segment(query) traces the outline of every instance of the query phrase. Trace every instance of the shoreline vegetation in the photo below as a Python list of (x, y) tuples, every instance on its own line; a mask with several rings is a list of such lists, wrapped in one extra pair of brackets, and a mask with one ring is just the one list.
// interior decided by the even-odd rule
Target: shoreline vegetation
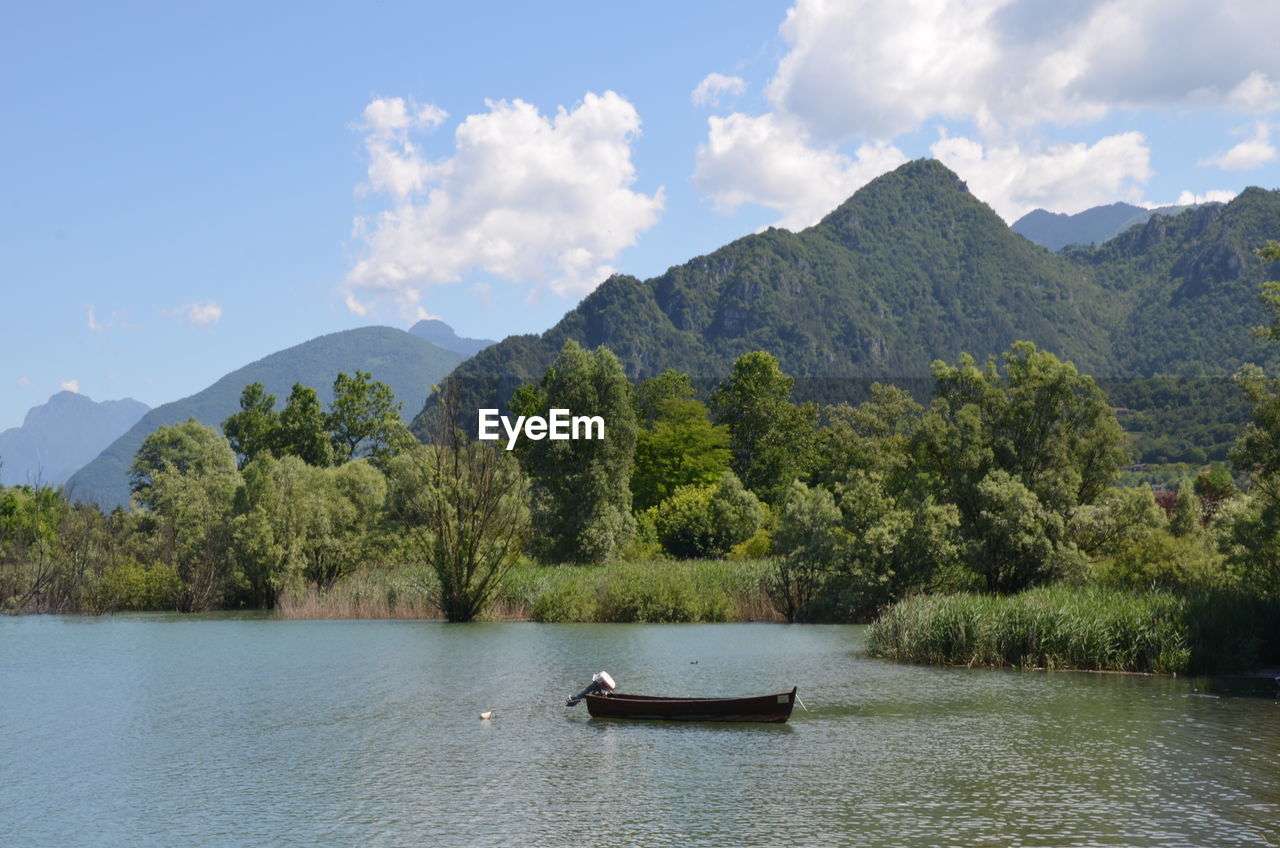
[[(52, 486), (0, 488), (0, 611), (15, 613), (266, 609), (281, 618), (423, 618), (598, 622), (870, 622), (869, 653), (900, 662), (1179, 674), (1229, 672), (1280, 663), (1280, 381), (1248, 365), (1234, 379), (1253, 410), (1225, 464), (1203, 466), (1171, 487), (1118, 484), (1132, 451), (1113, 405), (1092, 378), (1030, 342), (1018, 342), (999, 359), (933, 363), (934, 394), (927, 406), (901, 387), (875, 384), (858, 405), (792, 401), (793, 380), (767, 351), (745, 352), (703, 401), (688, 374), (669, 370), (633, 386), (613, 352), (568, 341), (542, 380), (514, 389), (509, 410), (526, 421), (560, 409), (591, 412), (607, 423), (608, 439), (517, 441), (509, 451), (466, 430), (475, 423), (457, 381), (447, 378), (419, 417), (427, 429), (409, 433), (389, 387), (360, 372), (338, 375), (327, 412), (312, 389), (296, 384), (282, 410), (259, 383), (244, 387), (240, 410), (215, 429), (194, 420), (158, 429), (142, 443), (131, 469), (132, 506), (107, 515)], [(1266, 334), (1280, 342), (1280, 282), (1262, 292), (1276, 323)], [(1280, 262), (1280, 242), (1262, 253)]]

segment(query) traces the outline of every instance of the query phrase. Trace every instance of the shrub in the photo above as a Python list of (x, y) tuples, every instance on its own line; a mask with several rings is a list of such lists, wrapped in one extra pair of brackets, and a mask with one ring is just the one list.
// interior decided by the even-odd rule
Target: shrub
[(656, 534), (664, 550), (677, 558), (721, 557), (734, 546), (752, 537), (761, 526), (764, 513), (759, 500), (750, 492), (744, 489), (737, 477), (730, 472), (724, 472), (718, 485), (705, 487), (690, 486), (682, 487), (656, 508), (653, 519)]

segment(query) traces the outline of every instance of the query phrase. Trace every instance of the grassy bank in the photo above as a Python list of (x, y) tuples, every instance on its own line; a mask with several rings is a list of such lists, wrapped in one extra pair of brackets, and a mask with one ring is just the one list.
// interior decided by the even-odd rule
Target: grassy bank
[(1100, 587), (1053, 586), (1035, 589), (1012, 597), (965, 594), (914, 597), (892, 606), (869, 628), (868, 649), (873, 655), (896, 661), (949, 665), (1171, 673), (1211, 673), (1244, 670), (1280, 661), (1280, 602), (1226, 591), (1181, 595), (1162, 591), (1138, 592)]
[[(606, 622), (781, 621), (769, 600), (766, 589), (774, 567), (772, 560), (735, 560), (652, 560), (610, 563), (598, 566), (553, 566), (523, 565), (514, 569), (484, 617), (491, 620), (532, 620), (550, 622)], [(431, 600), (435, 587), (435, 576), (425, 569), (381, 568), (362, 570), (342, 580), (326, 593), (314, 589), (285, 592), (277, 606), (278, 616), (289, 619), (328, 618), (438, 618), (442, 616)]]

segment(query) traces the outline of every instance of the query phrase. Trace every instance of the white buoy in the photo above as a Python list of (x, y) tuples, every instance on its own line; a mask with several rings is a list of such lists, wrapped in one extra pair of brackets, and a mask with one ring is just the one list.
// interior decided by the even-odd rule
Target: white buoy
[(480, 713), (480, 719), (485, 720), (490, 720), (493, 714), (493, 710)]

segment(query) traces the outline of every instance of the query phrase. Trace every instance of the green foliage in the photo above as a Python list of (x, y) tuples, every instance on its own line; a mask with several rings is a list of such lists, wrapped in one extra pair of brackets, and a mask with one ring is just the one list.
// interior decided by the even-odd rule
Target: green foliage
[(764, 514), (762, 506), (754, 494), (746, 490), (732, 472), (724, 471), (718, 484), (707, 486), (685, 486), (653, 510), (656, 535), (666, 552), (678, 558), (711, 558), (723, 556), (734, 546), (752, 537), (760, 528)]
[(1202, 536), (1179, 536), (1163, 531), (1155, 531), (1144, 535), (1131, 538), (1122, 543), (1111, 560), (1101, 566), (1099, 577), (1106, 584), (1138, 590), (1156, 588), (1182, 592), (1223, 587), (1232, 581), (1220, 558)]
[(671, 370), (642, 384), (637, 390), (637, 410), (641, 426), (637, 434), (634, 469), (631, 480), (633, 507), (638, 511), (657, 505), (681, 487), (714, 484), (729, 467), (728, 429), (709, 422), (707, 408), (695, 398), (687, 375)]
[(1135, 593), (1103, 588), (1042, 587), (1012, 596), (952, 595), (917, 596), (892, 606), (868, 631), (867, 649), (874, 655), (899, 661), (971, 666), (1004, 666), (1055, 669), (1089, 669), (1142, 672), (1183, 673), (1191, 667), (1192, 656), (1184, 600), (1167, 592)]
[(333, 383), (333, 399), (325, 419), (331, 437), (334, 455), (337, 462), (342, 463), (358, 457), (367, 456), (380, 468), (399, 450), (407, 445), (412, 439), (400, 418), (401, 403), (396, 401), (394, 393), (387, 383), (373, 380), (371, 374), (357, 369), (352, 377), (340, 372)]
[(326, 428), (326, 418), (315, 389), (295, 382), (280, 417), (276, 444), (277, 456), (295, 455), (311, 466), (326, 466), (332, 463), (333, 451), (330, 435)]
[(243, 600), (253, 606), (273, 608), (285, 588), (306, 582), (326, 591), (366, 560), (367, 553), (379, 529), (387, 488), (384, 477), (364, 459), (335, 468), (321, 468), (308, 465), (300, 457), (290, 456), (277, 460), (268, 455), (253, 461), (244, 471), (244, 484), (237, 493), (233, 526), (235, 563)]
[(545, 376), (540, 389), (544, 406), (537, 414), (546, 416), (551, 408), (568, 409), (574, 415), (599, 415), (605, 420), (605, 439), (536, 440), (525, 449), (525, 466), (533, 485), (534, 523), (540, 543), (540, 554), (544, 560), (581, 563), (604, 562), (625, 548), (636, 533), (629, 484), (633, 468), (637, 429), (631, 388), (614, 354), (604, 348), (589, 353), (573, 342), (568, 342)]
[[(79, 500), (96, 503), (106, 511), (129, 504), (129, 469), (143, 440), (161, 426), (176, 424), (193, 417), (205, 424), (216, 426), (238, 410), (238, 401), (246, 385), (260, 381), (267, 392), (285, 398), (294, 384), (317, 387), (318, 401), (323, 407), (332, 400), (331, 386), (337, 373), (364, 370), (391, 387), (408, 410), (420, 410), (432, 383), (440, 380), (463, 358), (458, 354), (447, 351), (409, 333), (390, 327), (365, 327), (326, 335), (257, 360), (224, 376), (192, 396), (154, 408), (68, 481), (68, 490)], [(301, 453), (313, 464), (322, 464)]]
[(781, 509), (778, 528), (774, 539), (776, 549), (783, 554), (771, 592), (775, 605), (788, 621), (808, 620), (817, 617), (816, 607), (826, 588), (830, 575), (850, 541), (847, 533), (841, 525), (841, 515), (834, 498), (826, 489), (809, 487), (795, 480)]
[(154, 510), (157, 496), (154, 489), (158, 475), (167, 471), (178, 476), (221, 480), (223, 487), (234, 484), (237, 467), (236, 458), (226, 439), (216, 431), (192, 418), (182, 423), (161, 427), (143, 441), (130, 469), (130, 488), (141, 506)]
[(1240, 576), (1241, 584), (1261, 595), (1280, 597), (1280, 503), (1259, 486), (1249, 497), (1236, 500), (1223, 510), (1218, 519), (1221, 529), (1220, 546), (1229, 567)]
[(455, 417), (456, 387), (445, 385), (447, 411), (434, 445), (411, 447), (390, 462), (391, 508), (412, 542), (416, 560), (434, 572), (438, 582), (438, 604), (448, 621), (469, 621), (481, 613), (494, 598), (527, 541), (530, 525), (528, 482), (515, 458), (492, 443), (468, 440), (451, 424)]
[(275, 409), (276, 397), (266, 392), (262, 383), (255, 382), (246, 386), (241, 394), (239, 411), (222, 422), (222, 431), (239, 459), (240, 467), (262, 454), (276, 452), (280, 422), (279, 415)]
[(791, 482), (805, 473), (810, 465), (817, 411), (813, 404), (795, 405), (789, 399), (795, 379), (782, 372), (776, 359), (765, 351), (756, 351), (742, 355), (735, 361), (730, 376), (711, 394), (710, 407), (716, 423), (727, 427), (729, 432), (730, 466), (747, 487), (771, 503), (779, 500), (786, 492)]
[(105, 567), (97, 578), (86, 586), (82, 600), (86, 611), (98, 614), (119, 611), (157, 611), (175, 609), (181, 590), (181, 582), (174, 566), (161, 563), (144, 564), (128, 559)]
[(1098, 499), (1114, 479), (1124, 455), (1122, 435), (1114, 413), (1090, 377), (1080, 375), (1073, 365), (1022, 341), (1005, 355), (1003, 376), (992, 361), (980, 370), (967, 355), (955, 367), (935, 362), (936, 396), (915, 437), (915, 450), (941, 500), (956, 505), (969, 566), (985, 578), (988, 589), (1007, 593), (1064, 576), (1079, 568), (1081, 561), (1067, 530), (1077, 509)]

